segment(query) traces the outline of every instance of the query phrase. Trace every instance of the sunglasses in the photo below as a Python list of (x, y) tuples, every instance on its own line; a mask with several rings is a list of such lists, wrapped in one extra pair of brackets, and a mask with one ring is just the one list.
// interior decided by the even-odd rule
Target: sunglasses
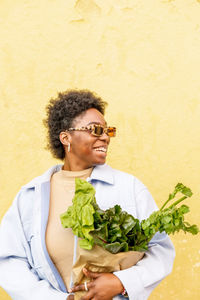
[(103, 135), (105, 133), (110, 137), (115, 137), (116, 135), (116, 127), (103, 127), (102, 125), (96, 124), (94, 124), (89, 126), (78, 128), (69, 128), (68, 131), (88, 131), (94, 136), (99, 137)]

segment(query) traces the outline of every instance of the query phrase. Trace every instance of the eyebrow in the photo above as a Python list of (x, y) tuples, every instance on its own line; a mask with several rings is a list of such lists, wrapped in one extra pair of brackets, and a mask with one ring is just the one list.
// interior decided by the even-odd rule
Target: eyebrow
[[(87, 125), (87, 126), (93, 124), (103, 125), (99, 122), (89, 122)], [(107, 122), (105, 122), (105, 126), (107, 126)]]

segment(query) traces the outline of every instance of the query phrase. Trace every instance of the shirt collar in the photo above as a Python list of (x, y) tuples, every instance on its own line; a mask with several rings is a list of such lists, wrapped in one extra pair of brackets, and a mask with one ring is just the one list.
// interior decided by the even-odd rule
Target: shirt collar
[[(93, 170), (90, 176), (87, 180), (90, 182), (93, 180), (101, 181), (110, 184), (114, 184), (114, 178), (112, 168), (106, 164), (102, 164), (104, 165), (96, 165)], [(62, 168), (63, 165), (59, 164), (52, 167), (48, 170), (42, 175), (38, 177), (35, 178), (23, 187), (24, 188), (32, 188), (36, 186), (38, 184), (42, 184), (43, 182), (50, 181), (52, 174), (58, 171)]]
[(111, 167), (105, 164), (101, 165), (96, 165), (93, 170), (90, 177), (89, 176), (88, 181), (97, 180), (105, 182), (109, 184), (114, 184), (114, 179), (113, 172)]

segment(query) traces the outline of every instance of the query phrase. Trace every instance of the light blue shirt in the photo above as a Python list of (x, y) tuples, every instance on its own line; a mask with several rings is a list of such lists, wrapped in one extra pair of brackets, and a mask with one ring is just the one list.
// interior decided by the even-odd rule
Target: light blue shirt
[[(56, 165), (50, 169), (41, 176), (35, 178), (29, 183), (21, 188), (12, 205), (2, 220), (0, 230), (0, 284), (14, 300), (63, 300), (67, 298), (68, 294), (62, 278), (53, 263), (47, 251), (45, 241), (45, 232), (48, 219), (50, 188), (50, 179), (52, 174), (60, 170), (63, 165)], [(152, 212), (158, 209), (151, 195), (148, 190), (138, 179), (131, 175), (111, 168), (107, 164), (95, 166), (87, 181), (91, 183), (96, 190), (96, 201), (103, 210), (118, 204), (126, 211), (140, 220), (147, 218)], [(145, 300), (164, 277), (171, 273), (175, 254), (174, 248), (168, 236), (164, 233), (157, 233), (149, 244), (149, 249), (145, 254), (144, 258), (134, 266), (128, 269), (115, 272), (114, 273), (121, 281), (128, 293), (130, 300)], [(120, 295), (113, 298), (116, 299), (121, 299)]]

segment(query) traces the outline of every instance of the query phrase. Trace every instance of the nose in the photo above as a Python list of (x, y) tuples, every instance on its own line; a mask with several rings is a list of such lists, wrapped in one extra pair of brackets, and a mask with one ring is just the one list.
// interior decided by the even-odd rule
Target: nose
[(108, 145), (110, 141), (110, 138), (105, 132), (98, 138), (103, 141), (105, 141)]

